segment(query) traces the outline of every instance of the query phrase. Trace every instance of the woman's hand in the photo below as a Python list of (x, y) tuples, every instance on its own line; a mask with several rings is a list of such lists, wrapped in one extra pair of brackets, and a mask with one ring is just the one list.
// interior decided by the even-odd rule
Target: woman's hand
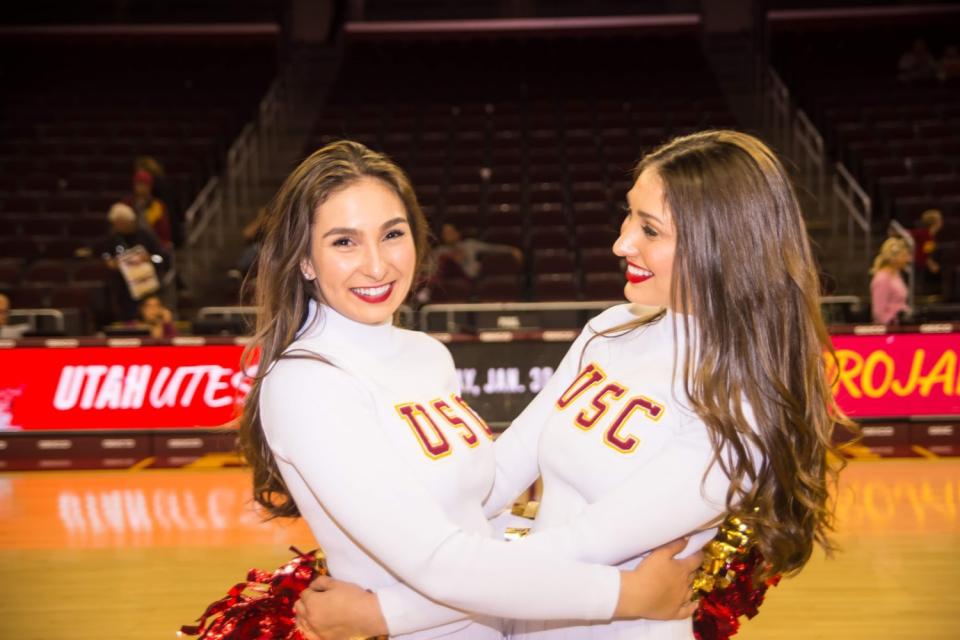
[(322, 575), (314, 580), (309, 587), (301, 593), (300, 598), (294, 606), (298, 628), (308, 631), (307, 636), (309, 640), (346, 640), (350, 638), (379, 636), (388, 634), (387, 626), (380, 610), (379, 602), (375, 594), (351, 583), (336, 580)]
[(654, 549), (633, 571), (621, 571), (621, 584), (620, 595), (615, 614), (615, 618), (643, 618), (660, 620), (681, 619), (689, 617), (696, 611), (697, 603), (692, 600), (693, 593), (692, 582), (703, 559), (703, 552), (699, 551), (684, 559), (673, 558), (686, 547), (688, 539), (680, 539)]

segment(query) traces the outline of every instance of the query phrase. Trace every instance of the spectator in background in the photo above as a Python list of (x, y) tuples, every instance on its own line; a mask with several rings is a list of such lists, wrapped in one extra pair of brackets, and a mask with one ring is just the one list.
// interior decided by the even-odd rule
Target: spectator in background
[(882, 244), (871, 269), (872, 279), (870, 284), (872, 319), (873, 323), (889, 325), (898, 324), (900, 320), (900, 314), (908, 315), (911, 311), (907, 303), (908, 289), (901, 272), (913, 259), (906, 241), (900, 238), (887, 238)]
[(181, 199), (177, 191), (172, 186), (161, 163), (151, 156), (138, 156), (134, 161), (133, 170), (135, 176), (138, 171), (143, 170), (149, 173), (153, 179), (152, 192), (157, 199), (162, 202), (165, 206), (174, 246), (181, 247), (184, 235), (182, 225), (182, 211), (183, 207)]
[(939, 77), (942, 82), (948, 82), (960, 79), (960, 48), (956, 45), (951, 45), (946, 47), (939, 63)]
[(140, 302), (140, 322), (146, 326), (152, 338), (170, 338), (176, 335), (172, 312), (164, 306), (158, 295), (149, 295)]
[(911, 231), (915, 243), (914, 266), (916, 277), (916, 282), (924, 294), (935, 295), (941, 292), (942, 273), (940, 261), (940, 252), (935, 238), (943, 226), (943, 216), (940, 210), (930, 209), (922, 212), (919, 226)]
[(169, 217), (165, 203), (153, 195), (154, 177), (147, 169), (138, 169), (133, 176), (133, 196), (126, 202), (136, 214), (140, 225), (149, 230), (157, 237), (166, 249), (172, 248), (172, 232)]
[(21, 324), (13, 325), (9, 324), (9, 312), (11, 308), (10, 299), (4, 294), (0, 293), (0, 338), (11, 339), (19, 338), (30, 329), (30, 325), (26, 324)]
[(937, 61), (931, 53), (925, 40), (919, 37), (913, 43), (912, 47), (901, 55), (898, 65), (898, 77), (903, 82), (915, 82), (931, 80), (937, 77), (939, 66)]
[(114, 275), (108, 279), (107, 286), (110, 319), (116, 321), (129, 321), (139, 317), (138, 298), (131, 291), (130, 284), (120, 269), (119, 259), (124, 253), (142, 246), (155, 268), (158, 281), (166, 270), (169, 260), (159, 240), (152, 231), (139, 225), (137, 215), (131, 207), (124, 203), (116, 203), (111, 208), (107, 216), (111, 228), (96, 248), (108, 267), (114, 271)]
[(440, 235), (441, 243), (433, 252), (437, 260), (438, 273), (441, 277), (446, 276), (462, 276), (474, 280), (480, 275), (481, 269), (480, 256), (485, 253), (506, 254), (511, 254), (518, 263), (522, 262), (524, 256), (519, 248), (508, 245), (488, 243), (472, 238), (463, 238), (461, 232), (454, 224), (447, 223), (442, 226)]

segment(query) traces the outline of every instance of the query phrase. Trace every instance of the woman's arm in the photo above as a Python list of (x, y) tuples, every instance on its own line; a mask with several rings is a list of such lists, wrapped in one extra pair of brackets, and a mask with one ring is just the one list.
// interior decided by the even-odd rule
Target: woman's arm
[(614, 615), (620, 591), (620, 572), (611, 567), (559, 561), (550, 555), (524, 551), (515, 545), (464, 532), (449, 519), (422, 485), (411, 479), (409, 469), (397, 460), (395, 449), (385, 441), (379, 427), (374, 398), (343, 371), (307, 360), (281, 361), (266, 378), (261, 399), (262, 416), (272, 448), (278, 457), (293, 466), (326, 512), (361, 546), (402, 580), (431, 599), (442, 599), (452, 606), (497, 616), (533, 619), (609, 619)]
[[(649, 452), (647, 462), (637, 469), (612, 491), (599, 500), (586, 506), (577, 516), (561, 526), (539, 531), (514, 543), (520, 548), (552, 553), (560, 557), (613, 565), (618, 564), (683, 535), (692, 534), (715, 521), (726, 512), (726, 493), (730, 482), (718, 464), (711, 465), (714, 454), (703, 425), (697, 421), (655, 451)], [(711, 534), (705, 534), (692, 542), (699, 548)]]
[[(374, 594), (356, 585), (321, 576), (300, 597), (295, 607), (299, 624), (325, 640), (336, 640), (392, 634), (410, 633), (463, 619), (466, 614), (429, 601), (401, 583), (390, 589), (406, 607), (397, 627), (387, 624), (384, 591)], [(702, 552), (681, 560), (673, 558), (686, 546), (686, 540), (677, 540), (652, 551), (635, 570), (626, 574), (621, 586), (619, 609), (626, 610), (640, 601), (646, 602), (647, 619), (683, 619), (692, 615), (696, 605), (690, 601), (691, 588), (691, 573), (702, 563)]]
[[(725, 497), (729, 481), (718, 465), (711, 466), (713, 452), (702, 424), (695, 421), (683, 427), (680, 433), (655, 451), (646, 452), (649, 461), (629, 476), (616, 490), (584, 508), (578, 516), (562, 526), (534, 533), (512, 543), (518, 547), (564, 559), (615, 565), (635, 557), (686, 534), (693, 534), (707, 524), (714, 521), (725, 512)], [(381, 608), (386, 618), (402, 624), (403, 632), (410, 632), (458, 619), (456, 610), (442, 610), (418, 605), (424, 597), (404, 585), (400, 584), (377, 590)], [(709, 530), (691, 540), (690, 548), (698, 551), (712, 534)], [(669, 578), (661, 576), (647, 587), (652, 591), (662, 587), (666, 592)]]
[(492, 518), (511, 506), (518, 496), (529, 488), (539, 475), (538, 452), (540, 435), (549, 417), (555, 410), (555, 401), (577, 376), (585, 344), (594, 333), (588, 325), (573, 343), (557, 367), (553, 375), (543, 388), (503, 433), (499, 436), (494, 444), (496, 465), (496, 472), (494, 486), (484, 504), (485, 516)]

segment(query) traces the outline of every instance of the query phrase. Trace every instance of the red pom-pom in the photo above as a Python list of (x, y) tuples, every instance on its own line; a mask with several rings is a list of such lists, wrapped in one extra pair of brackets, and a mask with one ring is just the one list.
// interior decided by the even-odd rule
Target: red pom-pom
[(744, 556), (737, 556), (727, 567), (735, 573), (735, 578), (728, 586), (715, 589), (701, 597), (698, 608), (693, 617), (694, 635), (697, 640), (726, 640), (738, 632), (740, 626), (739, 617), (744, 615), (750, 618), (756, 616), (769, 587), (777, 585), (781, 577), (778, 575), (758, 584), (754, 580), (755, 571), (763, 564), (763, 557), (757, 549), (753, 548)]
[(272, 573), (252, 568), (247, 575), (247, 582), (238, 583), (230, 589), (225, 597), (209, 605), (198, 621), (199, 625), (184, 625), (179, 632), (184, 635), (197, 635), (202, 640), (303, 640), (303, 636), (296, 627), (293, 607), (301, 592), (318, 576), (327, 574), (325, 565), (317, 556), (317, 551), (303, 553), (291, 547), (296, 557)]

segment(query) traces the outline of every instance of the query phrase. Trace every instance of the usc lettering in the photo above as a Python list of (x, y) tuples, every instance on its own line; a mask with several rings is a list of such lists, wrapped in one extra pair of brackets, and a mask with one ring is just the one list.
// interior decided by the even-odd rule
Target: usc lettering
[(454, 394), (450, 396), (449, 402), (441, 398), (437, 398), (426, 403), (431, 412), (423, 404), (413, 402), (395, 405), (395, 409), (411, 429), (425, 455), (432, 459), (439, 459), (450, 455), (453, 450), (452, 444), (431, 414), (434, 413), (440, 416), (440, 424), (453, 429), (470, 449), (477, 447), (480, 440), (476, 430), (468, 423), (467, 418), (484, 433), (488, 440), (493, 440), (492, 430), (467, 404), (462, 398)]
[(426, 411), (422, 405), (415, 403), (406, 403), (395, 407), (398, 412), (408, 424), (416, 436), (425, 454), (432, 459), (438, 459), (451, 454), (452, 448), (449, 442)]
[[(639, 411), (649, 420), (658, 421), (665, 412), (665, 406), (643, 395), (638, 395), (627, 398), (628, 389), (619, 383), (611, 381), (598, 389), (586, 406), (578, 412), (573, 421), (575, 426), (584, 431), (590, 431), (607, 412), (612, 407), (623, 404), (614, 419), (604, 433), (603, 440), (606, 445), (619, 453), (628, 454), (635, 451), (641, 440), (625, 431), (627, 423), (633, 414)], [(561, 395), (555, 403), (560, 410), (566, 409), (570, 404), (607, 379), (605, 372), (596, 363), (590, 363)]]
[[(584, 430), (588, 430), (592, 428), (597, 421), (605, 414), (610, 406), (603, 400), (606, 395), (612, 395), (614, 400), (619, 399), (628, 390), (614, 382), (603, 387), (596, 395), (591, 402), (589, 407), (580, 411), (575, 420), (575, 424), (580, 428)], [(591, 407), (596, 408), (592, 415), (588, 416), (588, 409)]]
[(568, 405), (581, 395), (588, 389), (600, 383), (607, 376), (598, 365), (591, 363), (585, 368), (557, 400), (557, 407), (564, 410)]
[(430, 403), (445, 420), (449, 424), (453, 427), (459, 430), (462, 439), (466, 442), (469, 447), (476, 447), (479, 441), (477, 436), (465, 421), (454, 413), (450, 406), (444, 401), (440, 399), (436, 399)]
[(489, 440), (493, 441), (493, 431), (480, 415), (473, 410), (461, 396), (457, 395), (452, 395), (451, 397), (453, 401), (463, 409), (477, 424), (485, 434)]

